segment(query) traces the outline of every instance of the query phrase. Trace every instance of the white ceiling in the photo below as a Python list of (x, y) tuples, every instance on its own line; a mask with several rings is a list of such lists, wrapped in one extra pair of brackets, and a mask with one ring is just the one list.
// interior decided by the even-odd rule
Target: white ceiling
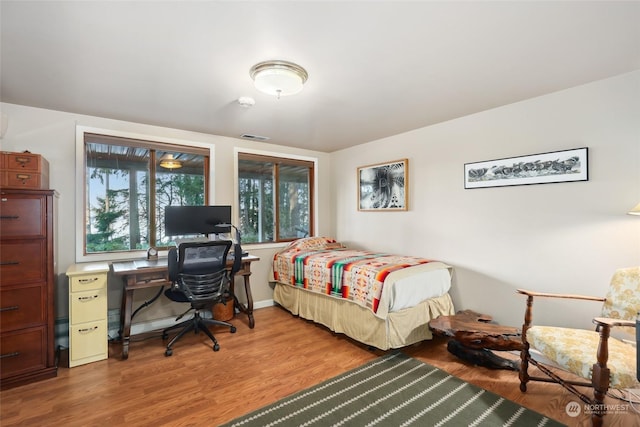
[[(328, 152), (639, 69), (640, 56), (640, 2), (542, 1), (532, 2), (384, 1), (169, 1), (113, 2), (7, 1), (1, 1), (1, 100), (5, 102), (234, 137), (246, 133), (270, 137), (273, 143)], [(294, 61), (307, 69), (310, 78), (300, 94), (278, 99), (256, 92), (248, 73), (253, 64), (270, 58)], [(242, 96), (254, 97), (256, 104), (247, 110), (235, 101)]]

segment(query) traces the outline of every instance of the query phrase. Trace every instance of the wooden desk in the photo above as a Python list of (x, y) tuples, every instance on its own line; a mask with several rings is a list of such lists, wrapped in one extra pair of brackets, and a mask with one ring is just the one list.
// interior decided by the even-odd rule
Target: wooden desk
[[(131, 325), (133, 314), (133, 290), (159, 286), (163, 287), (170, 284), (168, 273), (167, 258), (159, 258), (157, 265), (141, 268), (136, 267), (135, 261), (117, 262), (112, 263), (111, 267), (114, 274), (122, 277), (124, 287), (122, 301), (120, 331), (122, 343), (122, 359), (128, 359)], [(246, 306), (238, 301), (235, 291), (235, 276), (231, 279), (230, 289), (233, 296), (235, 306), (242, 312), (248, 315), (250, 329), (255, 327), (253, 312), (253, 300), (251, 292), (249, 278), (251, 274), (250, 266), (252, 262), (260, 260), (257, 256), (250, 255), (243, 258), (241, 268), (236, 274), (244, 277), (244, 285), (247, 301)], [(228, 267), (232, 265), (233, 260), (228, 260)], [(147, 302), (142, 306), (147, 306), (151, 302)]]

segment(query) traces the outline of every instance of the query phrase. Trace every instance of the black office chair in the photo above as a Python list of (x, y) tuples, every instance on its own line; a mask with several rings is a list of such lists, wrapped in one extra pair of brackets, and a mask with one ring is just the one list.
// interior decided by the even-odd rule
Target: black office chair
[(172, 301), (190, 303), (192, 307), (175, 320), (180, 320), (185, 314), (193, 309), (195, 313), (193, 318), (170, 327), (164, 330), (162, 336), (165, 341), (168, 337), (168, 332), (175, 329), (183, 328), (166, 346), (165, 356), (171, 356), (173, 344), (189, 331), (196, 333), (203, 331), (214, 343), (213, 350), (218, 351), (220, 347), (215, 337), (207, 327), (211, 325), (228, 326), (231, 333), (236, 333), (236, 328), (230, 323), (201, 317), (200, 310), (211, 308), (217, 302), (226, 303), (230, 297), (229, 283), (240, 265), (241, 251), (240, 245), (236, 243), (234, 253), (239, 254), (231, 269), (227, 269), (227, 256), (232, 245), (231, 240), (220, 240), (194, 243), (181, 243), (178, 248), (170, 248), (168, 256), (169, 277), (173, 284), (164, 294)]

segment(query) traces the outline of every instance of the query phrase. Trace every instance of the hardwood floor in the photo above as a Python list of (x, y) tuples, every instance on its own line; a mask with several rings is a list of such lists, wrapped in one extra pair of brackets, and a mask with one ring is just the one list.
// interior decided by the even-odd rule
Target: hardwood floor
[[(255, 311), (256, 327), (250, 330), (246, 317), (240, 314), (232, 322), (237, 326), (237, 333), (231, 335), (227, 329), (214, 330), (222, 349), (214, 353), (204, 334), (186, 336), (174, 346), (173, 356), (165, 358), (163, 343), (158, 333), (134, 337), (128, 360), (120, 360), (120, 345), (111, 344), (110, 359), (73, 368), (60, 368), (56, 378), (0, 392), (1, 426), (161, 426), (215, 426), (353, 368), (382, 355), (382, 351), (372, 350), (341, 335), (334, 334), (323, 327), (293, 316), (279, 307), (269, 307)], [(520, 393), (516, 372), (491, 370), (465, 364), (447, 352), (444, 339), (436, 339), (405, 348), (404, 352), (470, 382), (571, 426), (590, 426), (589, 418), (582, 415), (573, 419), (566, 414), (565, 405), (576, 398), (557, 385), (531, 382), (528, 393)], [(607, 415), (604, 426), (640, 427), (640, 416), (629, 411)]]

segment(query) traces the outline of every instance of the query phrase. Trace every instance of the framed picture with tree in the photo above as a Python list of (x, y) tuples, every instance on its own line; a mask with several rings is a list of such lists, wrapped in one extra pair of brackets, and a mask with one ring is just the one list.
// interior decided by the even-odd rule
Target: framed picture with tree
[(406, 211), (408, 208), (408, 158), (394, 161), (364, 166), (357, 168), (358, 197), (358, 211)]

